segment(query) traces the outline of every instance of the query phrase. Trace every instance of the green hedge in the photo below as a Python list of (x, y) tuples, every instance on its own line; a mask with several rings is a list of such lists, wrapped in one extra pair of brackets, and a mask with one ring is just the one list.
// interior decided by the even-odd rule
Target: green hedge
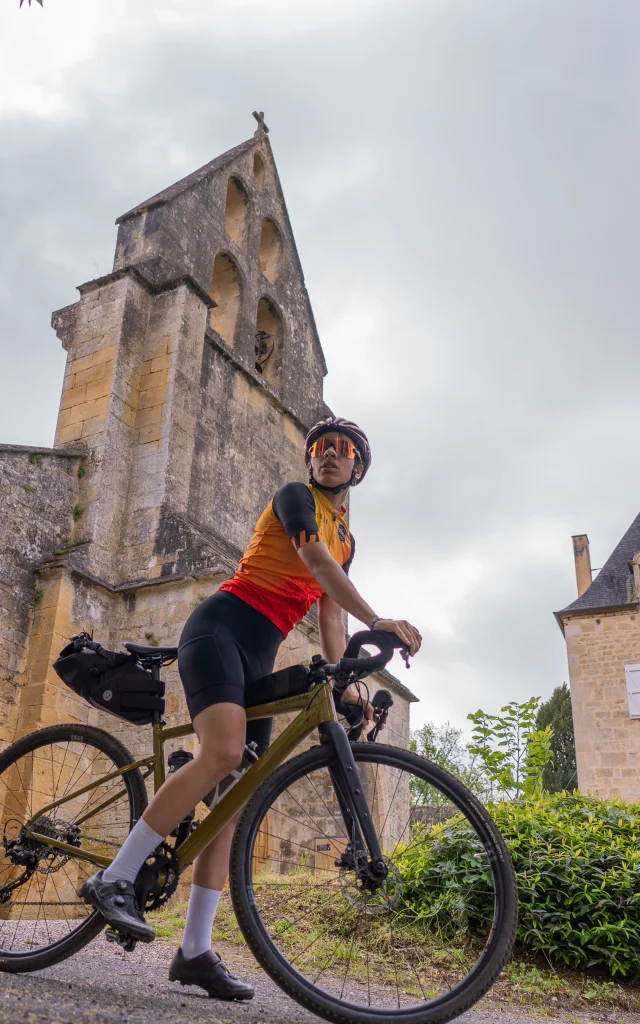
[[(520, 908), (517, 942), (523, 947), (542, 952), (557, 964), (574, 968), (603, 967), (612, 975), (640, 978), (640, 806), (589, 798), (576, 793), (548, 794), (535, 801), (494, 805), (488, 807), (511, 851), (518, 880)], [(402, 873), (405, 883), (404, 897), (413, 911), (446, 936), (468, 935), (475, 921), (485, 921), (492, 908), (487, 896), (487, 861), (478, 857), (479, 846), (465, 819), (458, 816), (424, 831), (425, 842), (408, 847)]]

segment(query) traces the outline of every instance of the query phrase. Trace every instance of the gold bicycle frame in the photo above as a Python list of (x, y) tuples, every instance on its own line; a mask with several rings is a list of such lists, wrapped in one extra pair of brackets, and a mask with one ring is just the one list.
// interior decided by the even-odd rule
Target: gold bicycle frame
[[(248, 721), (276, 716), (294, 711), (300, 712), (268, 749), (245, 773), (179, 847), (176, 854), (181, 870), (191, 864), (195, 858), (240, 810), (258, 788), (272, 773), (315, 728), (325, 722), (337, 721), (330, 683), (322, 683), (312, 691), (250, 708), (246, 711)], [(27, 837), (45, 846), (57, 849), (77, 859), (87, 860), (103, 868), (111, 864), (112, 858), (90, 852), (36, 832), (30, 827), (38, 818), (69, 801), (92, 790), (112, 779), (138, 768), (147, 768), (146, 777), (153, 772), (155, 793), (165, 781), (164, 746), (165, 741), (194, 733), (192, 723), (166, 728), (161, 722), (153, 725), (153, 753), (112, 772), (50, 803), (37, 811), (25, 824)], [(81, 823), (121, 797), (125, 790), (119, 791), (75, 823)]]

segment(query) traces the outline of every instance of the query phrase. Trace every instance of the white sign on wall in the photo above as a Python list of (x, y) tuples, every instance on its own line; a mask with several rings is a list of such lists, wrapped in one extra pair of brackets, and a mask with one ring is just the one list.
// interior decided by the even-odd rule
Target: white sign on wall
[(629, 712), (630, 718), (640, 718), (640, 664), (630, 664), (625, 666), (625, 673)]

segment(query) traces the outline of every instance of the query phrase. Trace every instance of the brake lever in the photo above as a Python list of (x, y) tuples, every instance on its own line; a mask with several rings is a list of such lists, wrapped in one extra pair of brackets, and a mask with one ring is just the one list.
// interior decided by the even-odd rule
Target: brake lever
[(401, 657), (404, 659), (406, 669), (411, 669), (410, 658), (410, 652), (407, 647), (403, 647), (400, 650)]

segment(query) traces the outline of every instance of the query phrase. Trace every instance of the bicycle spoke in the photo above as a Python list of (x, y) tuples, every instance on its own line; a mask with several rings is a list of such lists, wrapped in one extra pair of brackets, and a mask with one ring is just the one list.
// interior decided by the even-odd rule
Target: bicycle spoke
[[(383, 748), (372, 748), (371, 758), (356, 746), (360, 778), (376, 826), (387, 870), (386, 878), (375, 874), (364, 852), (326, 835), (339, 821), (326, 759), (319, 752), (309, 768), (289, 783), (284, 772), (281, 785), (270, 799), (269, 820), (254, 833), (254, 847), (260, 834), (268, 835), (268, 854), (262, 859), (269, 874), (265, 885), (254, 875), (252, 912), (281, 958), (285, 959), (292, 992), (298, 979), (323, 992), (333, 1007), (361, 1005), (386, 1024), (396, 1015), (428, 1006), (436, 996), (445, 996), (473, 973), (474, 965), (486, 962), (495, 941), (495, 863), (485, 850), (485, 841), (467, 818), (471, 856), (451, 854), (452, 833), (446, 827), (421, 825), (413, 811), (431, 791), (438, 798), (438, 780), (427, 761), (415, 783), (411, 756), (395, 750), (387, 759)], [(339, 865), (332, 863), (334, 852), (340, 855)], [(327, 851), (321, 851), (317, 840), (322, 839)], [(274, 828), (271, 817), (284, 825)]]
[[(132, 817), (139, 816), (140, 808), (132, 805), (132, 785), (119, 776), (102, 783), (102, 778), (122, 766), (119, 744), (114, 745), (115, 755), (82, 734), (83, 726), (59, 726), (60, 737), (49, 740), (49, 729), (38, 744), (38, 733), (34, 734), (34, 746), (10, 761), (2, 777), (4, 797), (1, 826), (10, 845), (0, 845), (0, 886), (9, 898), (0, 904), (0, 956), (38, 956), (40, 952), (55, 947), (95, 917), (95, 930), (86, 932), (87, 942), (99, 929), (99, 919), (77, 894), (82, 882), (95, 867), (83, 858), (93, 850), (114, 856), (129, 832)], [(32, 831), (54, 841), (69, 843), (77, 849), (69, 853), (39, 841), (24, 826), (31, 818), (36, 826)], [(37, 860), (29, 869), (11, 859), (22, 854), (21, 845)], [(87, 813), (90, 819), (76, 826), (77, 832), (68, 832)], [(44, 810), (60, 799), (65, 801), (49, 811)]]
[[(316, 823), (307, 810), (303, 806), (294, 794), (289, 794), (300, 808), (300, 810), (308, 816), (316, 828), (316, 834), (320, 834), (324, 838), (328, 839), (336, 849), (336, 850), (339, 855), (342, 851), (333, 843), (332, 838), (325, 835), (325, 831)], [(289, 815), (286, 816), (289, 817), (295, 822), (298, 820)]]

